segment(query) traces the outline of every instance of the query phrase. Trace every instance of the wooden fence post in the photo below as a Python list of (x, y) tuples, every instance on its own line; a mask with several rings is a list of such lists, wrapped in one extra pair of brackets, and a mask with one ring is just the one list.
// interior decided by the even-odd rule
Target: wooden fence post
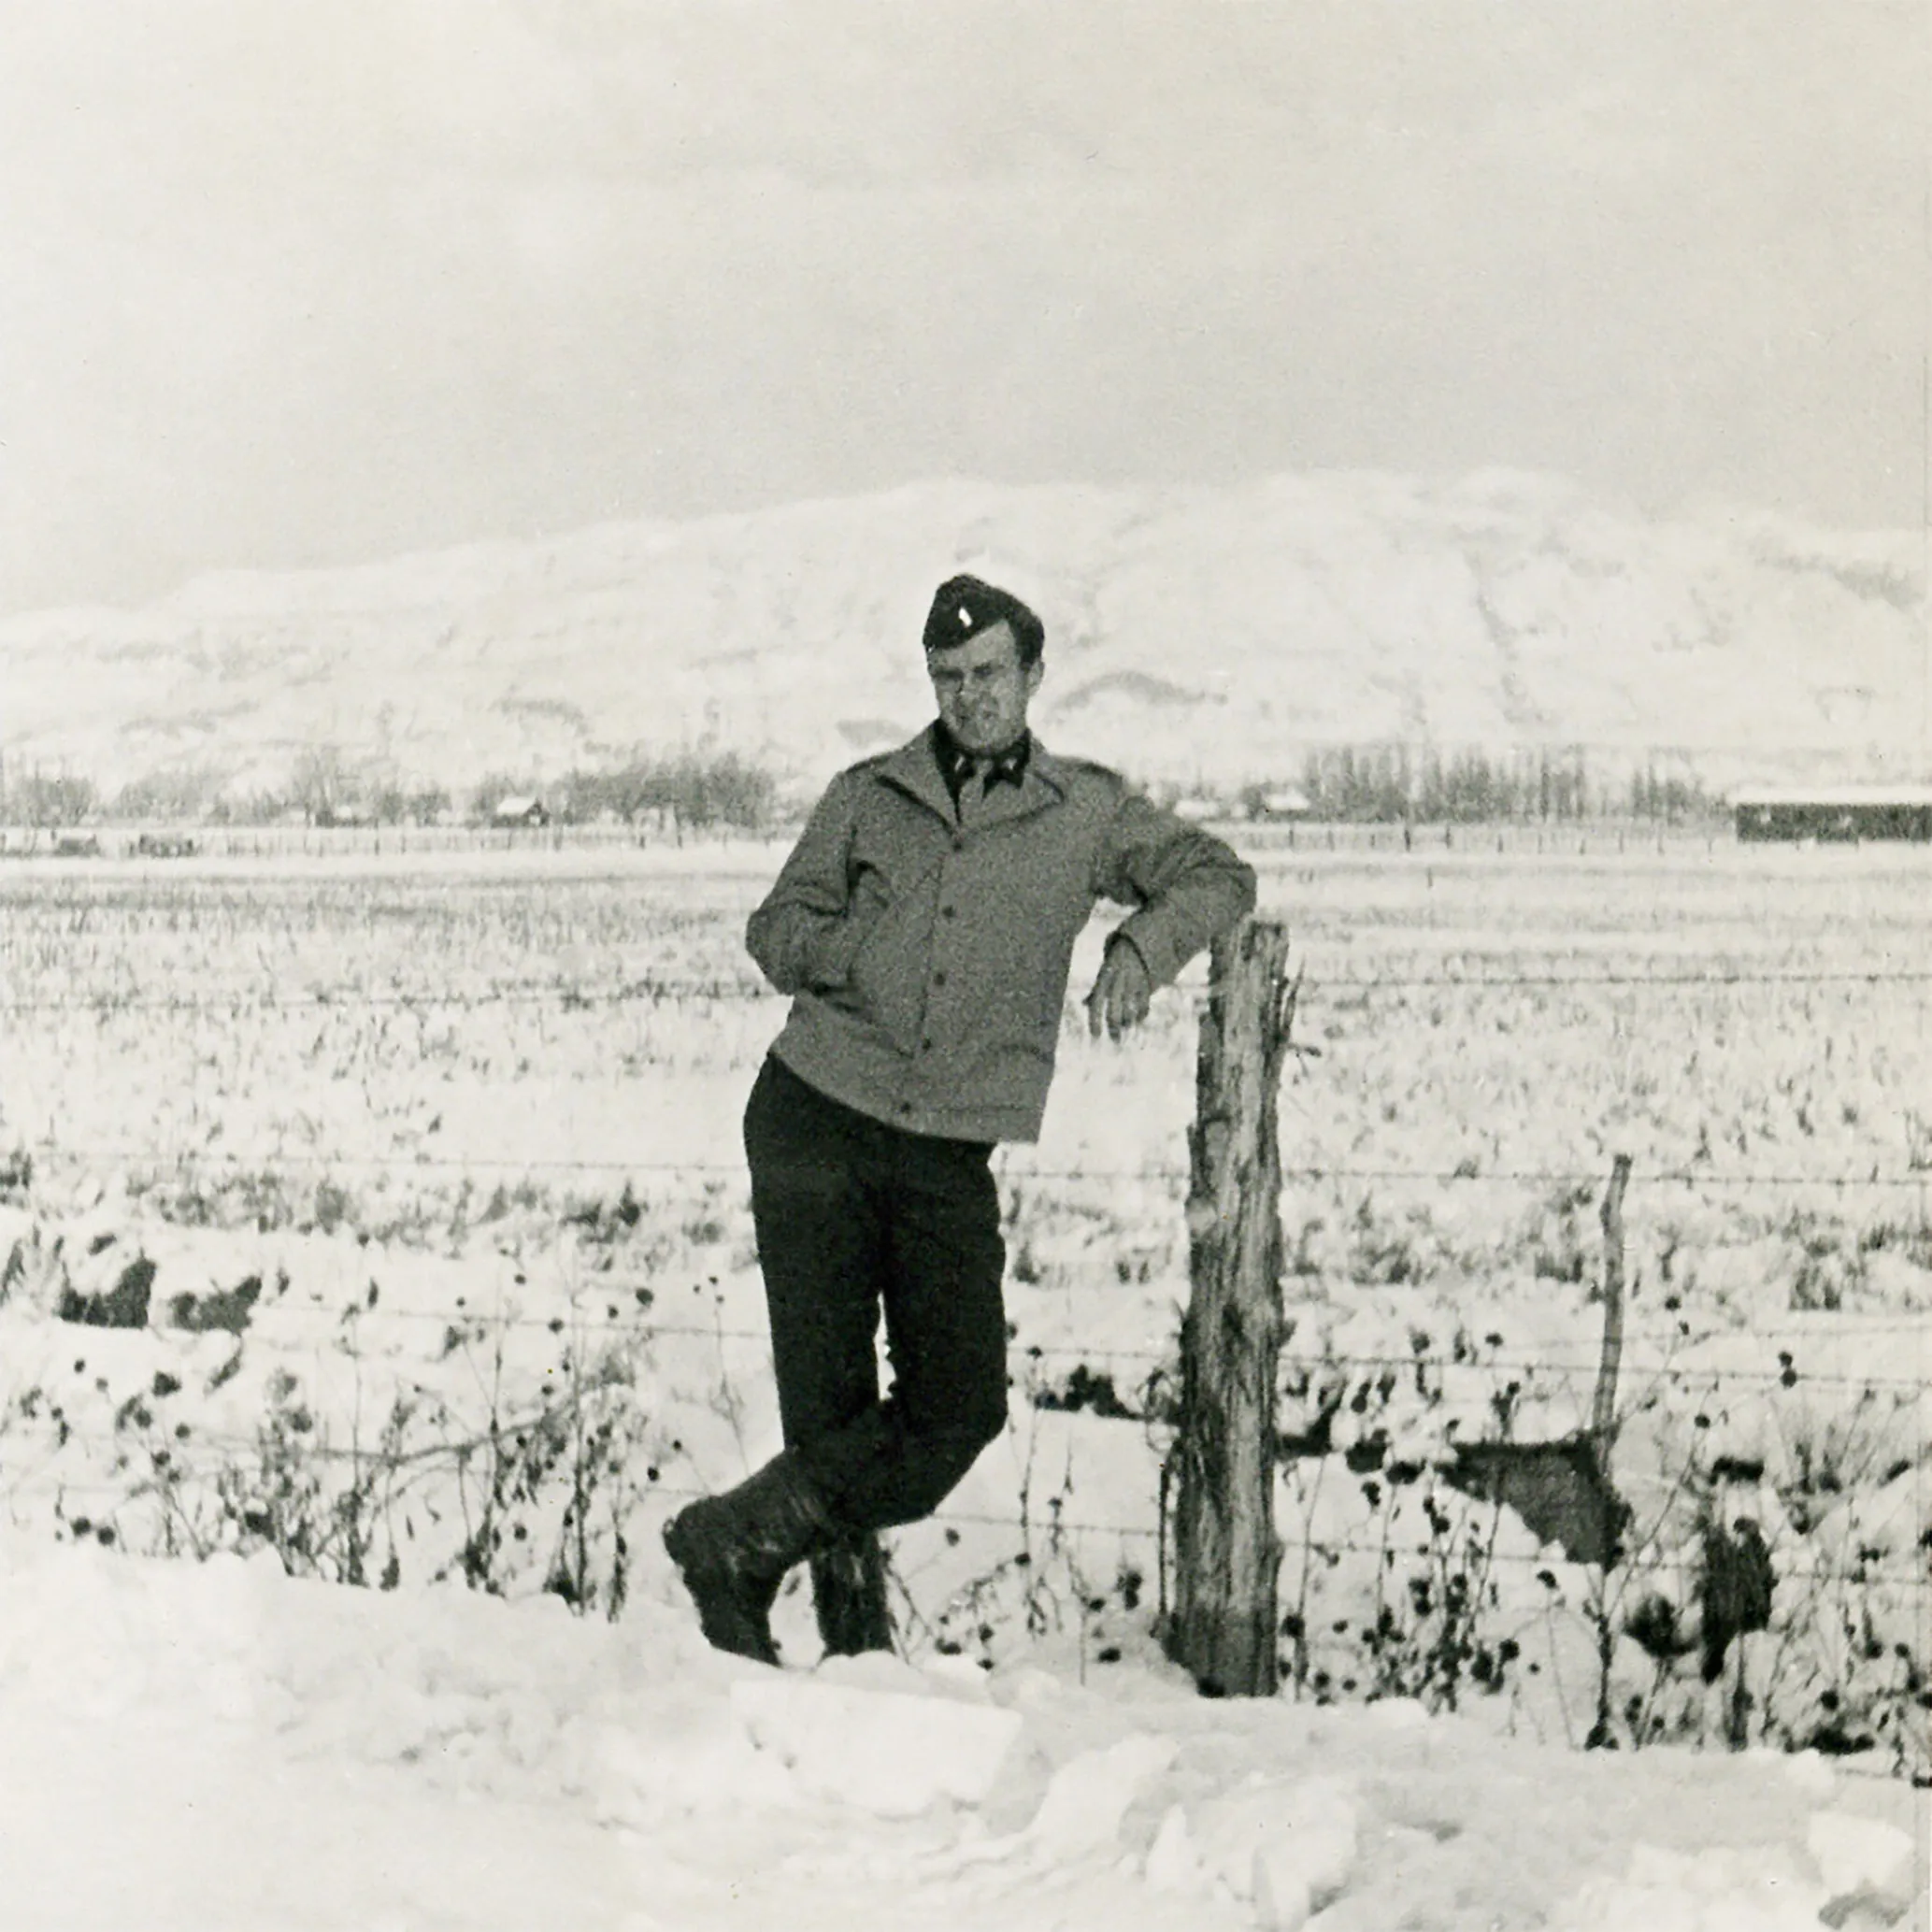
[(1624, 1259), (1623, 1203), (1632, 1166), (1631, 1156), (1620, 1152), (1614, 1157), (1612, 1174), (1599, 1211), (1605, 1240), (1603, 1295), (1605, 1307), (1604, 1329), (1597, 1381), (1593, 1404), (1591, 1432), (1606, 1463), (1615, 1432), (1615, 1397), (1624, 1336)]
[(1287, 978), (1288, 933), (1278, 923), (1247, 921), (1216, 941), (1198, 1050), (1196, 1115), (1190, 1135), (1191, 1176), (1187, 1210), (1192, 1295), (1182, 1324), (1181, 1424), (1175, 1449), (1175, 1593), (1164, 1637), (1166, 1650), (1207, 1695), (1272, 1696), (1279, 1683), (1276, 1578), (1280, 1553), (1273, 1518), (1276, 1446), (1275, 1379), (1281, 1327), (1277, 1090), (1290, 1038), (1296, 988)]

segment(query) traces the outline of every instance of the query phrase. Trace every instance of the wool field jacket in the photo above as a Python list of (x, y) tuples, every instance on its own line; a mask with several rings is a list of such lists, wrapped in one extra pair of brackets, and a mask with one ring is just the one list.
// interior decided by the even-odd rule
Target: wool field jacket
[(957, 810), (941, 778), (931, 726), (906, 746), (850, 767), (833, 780), (746, 932), (749, 952), (771, 982), (794, 1002), (772, 1051), (798, 1076), (837, 1101), (910, 1133), (981, 1142), (1037, 1139), (1052, 1073), (1074, 944), (1100, 898), (1135, 908), (1109, 943), (1131, 942), (1157, 987), (1255, 904), (1254, 872), (1223, 842), (1154, 805), (1109, 769), (1033, 748), (1020, 785), (966, 783)]

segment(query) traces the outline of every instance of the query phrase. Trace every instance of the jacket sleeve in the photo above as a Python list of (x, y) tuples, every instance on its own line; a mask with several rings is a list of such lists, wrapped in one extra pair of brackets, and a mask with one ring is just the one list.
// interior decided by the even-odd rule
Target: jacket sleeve
[(773, 985), (783, 994), (843, 986), (867, 924), (853, 903), (849, 876), (849, 859), (854, 824), (851, 780), (841, 775), (825, 792), (766, 898), (749, 918), (746, 934), (747, 950)]
[(1112, 937), (1134, 944), (1156, 986), (1171, 982), (1188, 960), (1253, 909), (1256, 897), (1255, 872), (1222, 840), (1189, 824), (1137, 793), (1124, 793), (1108, 825), (1096, 861), (1095, 888), (1100, 895), (1136, 908)]

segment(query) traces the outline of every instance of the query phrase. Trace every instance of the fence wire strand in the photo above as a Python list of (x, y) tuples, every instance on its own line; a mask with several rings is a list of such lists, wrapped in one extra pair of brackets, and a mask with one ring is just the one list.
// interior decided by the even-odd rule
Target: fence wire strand
[[(232, 1017), (258, 1012), (477, 1009), (500, 1006), (552, 1006), (563, 1011), (684, 999), (768, 1001), (783, 997), (766, 982), (747, 976), (690, 978), (651, 977), (607, 987), (587, 987), (566, 980), (513, 981), (473, 989), (332, 986), (292, 991), (276, 981), (235, 985), (217, 994), (157, 995), (138, 991), (0, 998), (0, 1011), (8, 1014), (85, 1013), (104, 1018), (126, 1014), (208, 1015)], [(1304, 1000), (1326, 995), (1353, 998), (1381, 993), (1596, 989), (1639, 989), (1932, 985), (1932, 968), (1843, 967), (1789, 970), (1499, 973), (1490, 972), (1312, 976), (1304, 979)], [(1200, 989), (1184, 980), (1182, 992)]]
[[(770, 1338), (766, 1328), (658, 1320), (647, 1307), (604, 1316), (485, 1314), (471, 1310), (387, 1309), (356, 1302), (342, 1307), (274, 1305), (270, 1320), (313, 1320), (344, 1340), (360, 1335), (365, 1327), (408, 1322), (443, 1328), (453, 1348), (497, 1332), (541, 1332), (563, 1341), (580, 1337), (621, 1337), (647, 1343), (663, 1338), (766, 1347)], [(1599, 1357), (1504, 1354), (1463, 1357), (1426, 1352), (1367, 1353), (1336, 1351), (1296, 1355), (1290, 1345), (1280, 1355), (1282, 1372), (1316, 1376), (1338, 1369), (1396, 1374), (1544, 1376), (1568, 1381), (1595, 1377)], [(1686, 1361), (1683, 1354), (1639, 1355), (1624, 1351), (1620, 1367), (1631, 1377), (1680, 1376), (1693, 1385), (1739, 1382), (1924, 1393), (1928, 1385), (1924, 1376), (1816, 1371), (1791, 1363), (1760, 1369)], [(1170, 1350), (1064, 1343), (1017, 1343), (1010, 1354), (1014, 1363), (1065, 1362), (1076, 1365), (1124, 1361), (1147, 1367), (1146, 1381), (1179, 1366), (1179, 1338)], [(1684, 1354), (1702, 1348), (1766, 1338), (1765, 1330), (1712, 1331), (1683, 1338)], [(1932, 1347), (1932, 1317), (1918, 1324), (1899, 1324), (1860, 1333), (1911, 1334)], [(313, 1342), (280, 1341), (258, 1334), (265, 1346), (290, 1349), (312, 1347)], [(612, 1284), (619, 1301), (638, 1292), (635, 1286)], [(1819, 1336), (1808, 1332), (1794, 1338), (1817, 1342)]]
[[(1127, 1523), (1086, 1520), (1050, 1510), (1044, 1523), (1021, 1516), (942, 1508), (923, 1522), (942, 1531), (962, 1526), (1011, 1531), (1024, 1537), (1088, 1536), (1154, 1541), (1164, 1535), (1158, 1523)], [(1856, 1575), (1823, 1565), (1778, 1567), (1780, 1581), (1898, 1589), (1913, 1595), (1932, 1595), (1932, 1570), (1921, 1567), (1866, 1566)], [(1400, 1536), (1368, 1540), (1352, 1537), (1295, 1536), (1284, 1536), (1285, 1550), (1320, 1557), (1331, 1553), (1372, 1556), (1392, 1565), (1406, 1554), (1430, 1560), (1435, 1555), (1426, 1540), (1410, 1546)], [(130, 1481), (117, 1484), (95, 1479), (67, 1481), (42, 1470), (35, 1487), (52, 1489), (59, 1497), (86, 1496), (133, 1505), (159, 1489), (165, 1475), (131, 1475)], [(1555, 1586), (1563, 1569), (1590, 1567), (1539, 1552), (1490, 1550), (1482, 1557), (1483, 1564), (1545, 1572)], [(681, 1504), (713, 1493), (704, 1488), (649, 1480), (638, 1494)], [(199, 1464), (185, 1456), (172, 1459), (172, 1472), (204, 1480), (233, 1469), (232, 1462)], [(377, 1460), (371, 1452), (317, 1445), (309, 1452), (321, 1460), (368, 1465)], [(252, 1438), (204, 1435), (200, 1441), (253, 1454), (262, 1447)], [(423, 1454), (454, 1460), (459, 1451), (438, 1447)], [(12, 1496), (26, 1486), (17, 1482), (7, 1492)]]
[[(45, 1160), (68, 1160), (91, 1166), (110, 1164), (151, 1174), (223, 1166), (250, 1175), (280, 1170), (452, 1174), (495, 1177), (520, 1174), (657, 1175), (744, 1178), (743, 1162), (694, 1159), (637, 1159), (616, 1153), (606, 1159), (506, 1156), (465, 1156), (267, 1151), (258, 1156), (212, 1147), (157, 1149), (65, 1141), (44, 1136), (21, 1141), (23, 1152)], [(1281, 1167), (1283, 1182), (1460, 1185), (1595, 1189), (1604, 1181), (1602, 1172), (1581, 1168), (1478, 1170), (1420, 1166), (1340, 1166), (1304, 1165)], [(1918, 1191), (1932, 1194), (1932, 1169), (1893, 1173), (1812, 1175), (1767, 1170), (1740, 1173), (1710, 1173), (1682, 1168), (1632, 1173), (1629, 1187), (1673, 1190), (1695, 1187)], [(1009, 1183), (1036, 1180), (1062, 1182), (1185, 1184), (1192, 1177), (1182, 1166), (1042, 1166), (1007, 1154), (995, 1171)]]

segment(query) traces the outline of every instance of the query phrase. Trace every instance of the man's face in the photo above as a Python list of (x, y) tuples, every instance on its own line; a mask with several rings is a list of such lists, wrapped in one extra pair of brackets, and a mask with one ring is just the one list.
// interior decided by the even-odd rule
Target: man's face
[(1021, 665), (1017, 642), (1009, 626), (1002, 621), (961, 644), (927, 653), (926, 662), (941, 720), (963, 749), (977, 754), (996, 754), (1014, 743), (1026, 728), (1027, 708), (1041, 680), (1044, 665)]

